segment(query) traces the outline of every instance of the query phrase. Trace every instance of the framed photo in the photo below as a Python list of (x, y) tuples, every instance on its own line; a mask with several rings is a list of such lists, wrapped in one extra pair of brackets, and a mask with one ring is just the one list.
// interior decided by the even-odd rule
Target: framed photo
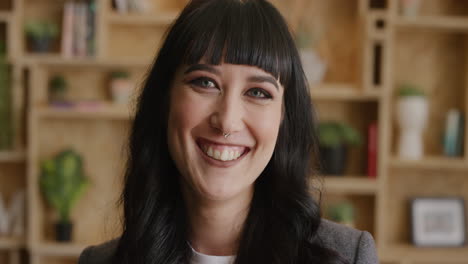
[(412, 241), (417, 246), (432, 246), (447, 247), (464, 246), (466, 236), (465, 221), (465, 210), (463, 198), (456, 197), (438, 198), (436, 197), (432, 198), (422, 197), (411, 200)]

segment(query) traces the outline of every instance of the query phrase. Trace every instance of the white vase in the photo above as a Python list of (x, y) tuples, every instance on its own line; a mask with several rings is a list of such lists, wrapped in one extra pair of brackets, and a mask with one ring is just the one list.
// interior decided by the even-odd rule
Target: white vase
[(420, 159), (424, 156), (423, 133), (427, 123), (429, 111), (428, 102), (426, 98), (422, 96), (408, 96), (404, 97), (399, 97), (397, 104), (397, 119), (400, 129), (400, 136), (398, 144), (398, 156), (403, 159), (416, 160)]
[(112, 79), (110, 82), (110, 88), (113, 102), (116, 104), (128, 104), (132, 95), (134, 88), (133, 83), (129, 80), (128, 79), (116, 78), (117, 79)]
[(300, 53), (301, 60), (305, 74), (308, 80), (309, 84), (314, 84), (322, 82), (324, 78), (327, 68), (327, 66), (323, 59), (322, 60), (315, 50), (311, 49), (301, 50)]
[(421, 4), (421, 0), (401, 0), (400, 2), (402, 15), (406, 17), (416, 17), (419, 13), (420, 8)]

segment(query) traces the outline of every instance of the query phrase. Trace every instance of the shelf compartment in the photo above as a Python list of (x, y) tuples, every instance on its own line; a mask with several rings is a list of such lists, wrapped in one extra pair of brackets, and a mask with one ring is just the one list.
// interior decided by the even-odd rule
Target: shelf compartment
[(431, 29), (453, 31), (468, 31), (468, 18), (460, 17), (438, 16), (419, 16), (414, 18), (402, 17), (398, 17), (394, 22), (395, 26), (401, 29), (420, 28), (427, 29)]
[(312, 85), (310, 90), (312, 99), (317, 100), (325, 100), (348, 101), (377, 101), (381, 98), (381, 94), (379, 90), (371, 91), (366, 91), (360, 90), (356, 87), (352, 85), (346, 84), (320, 84), (318, 85)]
[(454, 170), (464, 170), (468, 169), (468, 162), (461, 158), (439, 157), (426, 157), (420, 160), (407, 160), (401, 159), (397, 157), (393, 157), (390, 161), (390, 166), (395, 168), (402, 169), (421, 169)]
[(378, 187), (378, 183), (376, 179), (372, 179), (365, 176), (356, 176), (352, 177), (344, 176), (324, 176), (323, 189), (325, 193), (332, 193), (334, 194), (339, 193), (348, 194), (352, 194), (373, 195), (377, 193)]
[(146, 15), (134, 14), (122, 14), (114, 13), (109, 15), (108, 18), (109, 23), (117, 25), (129, 25), (140, 26), (145, 25), (162, 26), (166, 26), (174, 22), (178, 15), (178, 12), (169, 12), (165, 13), (162, 13)]
[(468, 256), (468, 246), (457, 248), (426, 248), (416, 247), (409, 244), (402, 244), (400, 245), (396, 244), (385, 248), (379, 252), (381, 258), (386, 261), (399, 261), (403, 260), (405, 261), (427, 263), (466, 263)]
[(1, 152), (0, 153), (0, 162), (21, 162), (25, 160), (25, 153), (22, 151), (17, 151), (7, 152), (3, 151)]
[(23, 248), (25, 245), (24, 240), (19, 238), (14, 238), (0, 237), (0, 250), (11, 250)]
[(130, 119), (132, 115), (128, 107), (126, 106), (118, 106), (110, 104), (104, 104), (93, 109), (88, 109), (62, 108), (46, 106), (39, 107), (37, 111), (40, 118), (51, 118), (74, 119), (124, 119), (122, 120)]

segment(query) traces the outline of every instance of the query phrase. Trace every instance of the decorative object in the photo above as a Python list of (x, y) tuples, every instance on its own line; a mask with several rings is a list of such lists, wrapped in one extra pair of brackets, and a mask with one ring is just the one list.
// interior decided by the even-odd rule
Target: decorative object
[(438, 246), (442, 247), (457, 246), (463, 246), (465, 242), (465, 210), (463, 198), (454, 197), (452, 198), (416, 198), (411, 201), (412, 242), (417, 246)]
[(420, 0), (400, 0), (401, 10), (402, 15), (406, 17), (416, 17), (419, 13), (420, 8), (422, 1)]
[(464, 132), (464, 123), (463, 116), (460, 110), (456, 109), (450, 109), (447, 114), (445, 128), (443, 144), (444, 151), (444, 155), (451, 157), (461, 157), (463, 154)]
[(353, 128), (346, 124), (334, 121), (329, 121), (325, 122), (320, 122), (318, 128), (319, 146), (321, 158), (323, 165), (323, 172), (327, 175), (343, 175), (347, 161), (347, 149), (349, 145), (356, 146), (362, 144), (362, 136)]
[(125, 105), (129, 103), (131, 97), (134, 90), (134, 86), (133, 82), (129, 79), (130, 76), (128, 72), (122, 71), (116, 71), (111, 73), (110, 84), (110, 90), (112, 97), (113, 102), (117, 104), (123, 104)]
[(0, 192), (0, 236), (5, 236), (22, 237), (24, 234), (24, 220), (25, 200), (25, 194), (24, 190), (19, 190), (12, 195), (10, 206), (7, 207), (3, 198), (3, 196)]
[(73, 226), (70, 217), (71, 210), (79, 198), (83, 193), (89, 184), (83, 173), (83, 168), (82, 159), (75, 151), (68, 149), (60, 153), (52, 159), (44, 161), (41, 165), (41, 170), (40, 184), (41, 190), (46, 200), (58, 213), (59, 219), (55, 226), (56, 228), (56, 241), (70, 241)]
[(26, 23), (25, 31), (26, 29), (26, 35), (29, 41), (31, 42), (33, 51), (41, 53), (50, 52), (52, 44), (55, 40), (59, 32), (57, 24), (47, 21), (30, 21)]
[(322, 82), (325, 76), (327, 69), (327, 65), (325, 61), (321, 58), (314, 47), (315, 42), (312, 33), (308, 32), (302, 24), (297, 34), (296, 40), (305, 74), (310, 84), (316, 84)]
[(399, 93), (399, 97), (397, 103), (397, 119), (400, 129), (400, 136), (398, 144), (398, 156), (403, 159), (416, 160), (421, 159), (424, 154), (424, 148), (422, 135), (427, 123), (429, 111), (428, 101), (424, 93), (414, 85), (406, 83), (400, 86)]
[(54, 103), (65, 102), (67, 101), (66, 98), (67, 89), (68, 85), (66, 80), (65, 79), (62, 75), (56, 75), (50, 79), (49, 86), (49, 101)]
[(349, 226), (354, 228), (355, 224), (354, 225), (355, 217), (355, 209), (352, 203), (344, 201), (344, 202), (339, 203), (331, 205), (328, 210), (328, 215), (330, 219), (331, 220), (335, 222)]
[(12, 117), (11, 108), (11, 96), (10, 77), (10, 73), (9, 66), (7, 62), (6, 53), (6, 45), (4, 41), (0, 41), (0, 150), (6, 150), (11, 149), (12, 145), (13, 133)]
[(151, 9), (153, 6), (151, 2), (152, 1), (144, 0), (114, 0), (114, 6), (119, 13), (124, 14), (130, 11), (133, 12), (142, 14), (147, 13), (149, 13)]

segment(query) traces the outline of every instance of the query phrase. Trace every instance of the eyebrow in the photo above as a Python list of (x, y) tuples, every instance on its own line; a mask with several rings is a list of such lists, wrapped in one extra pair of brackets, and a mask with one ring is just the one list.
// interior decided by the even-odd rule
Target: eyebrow
[(267, 76), (262, 76), (258, 75), (260, 76), (253, 76), (249, 77), (248, 81), (252, 82), (256, 82), (261, 83), (266, 82), (270, 83), (275, 86), (276, 89), (279, 90), (279, 87), (277, 82), (273, 77)]
[[(194, 71), (207, 71), (216, 75), (220, 76), (221, 72), (217, 69), (209, 65), (205, 64), (194, 64), (189, 67), (183, 74), (187, 74)], [(260, 83), (266, 82), (270, 83), (275, 86), (276, 89), (279, 90), (279, 88), (277, 80), (270, 76), (256, 75), (254, 76), (250, 76), (248, 79), (249, 82), (253, 82)]]
[(184, 73), (185, 74), (187, 74), (194, 71), (207, 71), (217, 75), (221, 75), (221, 72), (217, 69), (213, 67), (206, 64), (193, 64), (195, 65), (191, 65)]

